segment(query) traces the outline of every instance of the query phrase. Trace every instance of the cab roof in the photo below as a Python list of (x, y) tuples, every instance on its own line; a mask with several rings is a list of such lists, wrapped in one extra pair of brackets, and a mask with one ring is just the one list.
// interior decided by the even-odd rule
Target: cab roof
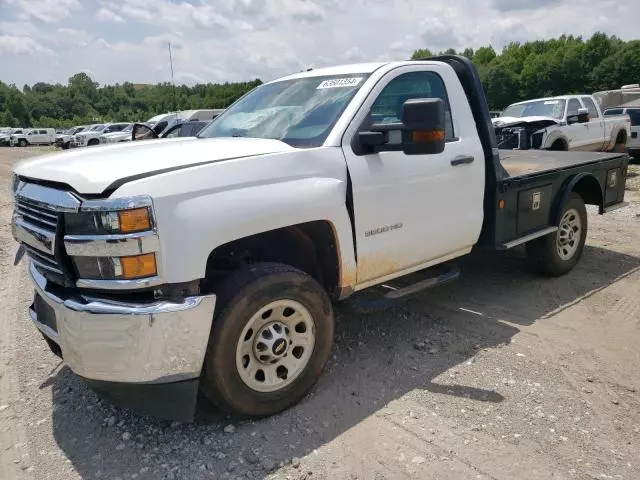
[(266, 83), (272, 83), (287, 80), (302, 78), (325, 76), (343, 75), (354, 74), (370, 74), (383, 67), (393, 67), (418, 63), (438, 63), (431, 61), (420, 61), (413, 60), (409, 61), (377, 62), (350, 64), (321, 68), (304, 71), (278, 78)]

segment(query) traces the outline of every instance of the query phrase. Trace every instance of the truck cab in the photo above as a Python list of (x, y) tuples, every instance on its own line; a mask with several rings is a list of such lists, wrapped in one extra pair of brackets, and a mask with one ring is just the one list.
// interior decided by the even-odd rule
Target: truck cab
[(427, 60), (349, 65), (301, 72), (261, 85), (228, 108), (195, 137), (146, 140), (63, 153), (22, 162), (15, 167), (13, 233), (27, 259), (35, 293), (29, 316), (52, 350), (95, 389), (121, 403), (167, 418), (186, 420), (193, 415), (198, 391), (227, 411), (253, 416), (271, 415), (298, 402), (316, 383), (331, 351), (334, 327), (333, 302), (347, 300), (363, 311), (382, 308), (458, 278), (455, 260), (478, 248), (505, 250), (524, 244), (532, 269), (554, 277), (570, 272), (582, 256), (587, 233), (586, 203), (595, 205), (600, 213), (623, 205), (627, 155), (581, 152), (499, 151), (484, 92), (477, 71), (465, 57), (443, 56)]

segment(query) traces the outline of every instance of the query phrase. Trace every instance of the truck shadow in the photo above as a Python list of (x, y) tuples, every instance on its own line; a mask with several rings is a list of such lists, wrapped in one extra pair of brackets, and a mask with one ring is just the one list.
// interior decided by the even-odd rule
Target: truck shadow
[[(582, 261), (570, 275), (554, 279), (540, 277), (527, 270), (522, 252), (516, 251), (505, 254), (478, 252), (464, 260), (459, 281), (429, 292), (388, 311), (365, 315), (350, 314), (348, 305), (337, 306), (336, 345), (325, 373), (314, 390), (298, 405), (278, 415), (257, 421), (246, 421), (229, 417), (202, 403), (197, 422), (190, 424), (173, 424), (133, 413), (102, 401), (65, 367), (51, 381), (54, 402), (53, 433), (57, 442), (82, 478), (165, 478), (264, 478), (269, 470), (294, 457), (302, 457), (332, 440), (398, 398), (414, 390), (428, 391), (434, 394), (432, 402), (446, 402), (450, 396), (465, 397), (478, 402), (502, 402), (505, 398), (496, 391), (452, 383), (455, 379), (439, 380), (442, 374), (473, 358), (478, 351), (506, 344), (519, 332), (519, 327), (539, 322), (639, 269), (640, 259), (600, 248), (586, 247)], [(231, 423), (235, 425), (234, 433), (224, 433), (223, 428)]]

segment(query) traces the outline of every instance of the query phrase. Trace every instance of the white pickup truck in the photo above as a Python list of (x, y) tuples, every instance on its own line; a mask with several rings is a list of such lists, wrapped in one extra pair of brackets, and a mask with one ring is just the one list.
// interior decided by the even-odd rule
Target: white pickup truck
[(95, 146), (100, 144), (100, 137), (105, 134), (122, 131), (130, 125), (130, 123), (108, 123), (106, 124), (100, 124), (89, 126), (90, 128), (85, 129), (73, 136), (73, 146), (76, 147)]
[(10, 138), (10, 145), (15, 146), (24, 147), (32, 145), (53, 145), (56, 140), (56, 134), (54, 128), (36, 128), (32, 129), (26, 129), (19, 133), (16, 131), (12, 132)]
[(628, 141), (630, 137), (630, 119), (627, 115), (610, 116), (604, 117), (596, 100), (591, 95), (567, 95), (555, 97), (543, 98), (516, 103), (507, 107), (498, 118), (493, 119), (499, 148), (527, 149), (531, 148), (561, 151), (607, 151), (626, 152)]
[(331, 351), (334, 328), (333, 302), (350, 298), (354, 309), (384, 308), (425, 289), (454, 280), (459, 273), (452, 260), (470, 253), (475, 246), (503, 250), (524, 244), (533, 268), (553, 277), (569, 272), (581, 257), (587, 233), (586, 203), (596, 205), (601, 213), (623, 204), (628, 156), (620, 154), (578, 152), (510, 151), (500, 158), (483, 88), (473, 64), (464, 57), (444, 56), (422, 61), (359, 64), (301, 72), (261, 85), (231, 106), (195, 137), (140, 141), (65, 152), (26, 161), (15, 166), (13, 236), (20, 244), (17, 260), (26, 252), (35, 293), (29, 316), (54, 353), (97, 390), (123, 404), (166, 418), (188, 420), (194, 412), (198, 389), (224, 410), (252, 416), (273, 414), (298, 402), (315, 384)]

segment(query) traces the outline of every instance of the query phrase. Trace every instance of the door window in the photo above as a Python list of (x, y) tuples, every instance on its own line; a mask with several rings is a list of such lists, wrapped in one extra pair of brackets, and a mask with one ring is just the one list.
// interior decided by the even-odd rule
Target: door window
[(445, 139), (450, 140), (455, 138), (449, 102), (444, 84), (440, 76), (433, 72), (410, 72), (398, 76), (389, 82), (380, 93), (371, 108), (368, 120), (372, 123), (393, 123), (401, 121), (403, 105), (408, 99), (425, 98), (439, 98), (443, 100), (445, 105)]
[(45, 135), (47, 134), (47, 131), (45, 130), (40, 130), (39, 129), (38, 134)]
[(580, 103), (577, 99), (573, 98), (569, 100), (568, 105), (567, 112), (567, 116), (578, 115), (578, 110), (582, 107)]
[(585, 106), (588, 110), (590, 119), (599, 118), (598, 110), (597, 109), (594, 102), (588, 97), (582, 97), (582, 100)]
[(175, 138), (182, 135), (180, 135), (182, 125), (177, 125), (171, 128), (164, 136), (164, 138)]

